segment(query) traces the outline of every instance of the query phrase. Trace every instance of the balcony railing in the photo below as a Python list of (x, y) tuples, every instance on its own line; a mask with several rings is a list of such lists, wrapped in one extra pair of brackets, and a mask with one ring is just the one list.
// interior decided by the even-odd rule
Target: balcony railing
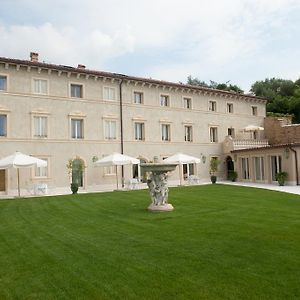
[(224, 141), (223, 144), (223, 149), (224, 153), (229, 153), (234, 150), (248, 149), (255, 148), (265, 147), (269, 146), (268, 140), (266, 139), (233, 139), (232, 137), (228, 136), (227, 136)]
[(233, 146), (233, 150), (244, 149), (254, 148), (265, 147), (269, 145), (267, 139), (232, 139)]

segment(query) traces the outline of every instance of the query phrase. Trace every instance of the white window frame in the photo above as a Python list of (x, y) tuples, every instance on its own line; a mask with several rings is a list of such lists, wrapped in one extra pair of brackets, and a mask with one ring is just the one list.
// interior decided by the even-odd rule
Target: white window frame
[[(117, 140), (117, 120), (115, 119), (105, 119), (103, 120), (104, 134), (104, 139), (107, 140)], [(114, 127), (113, 129), (112, 123), (114, 123)], [(107, 131), (108, 128), (108, 133)], [(114, 128), (114, 133), (113, 131)]]
[[(255, 181), (258, 181), (263, 182), (265, 179), (265, 162), (264, 164), (265, 158), (262, 156), (257, 156), (253, 157), (253, 159), (254, 175)], [(260, 176), (257, 176), (258, 175)]]
[[(231, 127), (228, 127), (227, 130), (227, 135), (233, 137), (231, 138), (235, 138), (235, 128)], [(229, 133), (229, 129), (230, 130), (232, 131), (230, 135)]]
[[(162, 123), (161, 126), (161, 141), (166, 142), (170, 142), (171, 140), (171, 124), (167, 123)], [(164, 127), (167, 128), (168, 128), (166, 136), (164, 136), (164, 132), (165, 133), (163, 129)]]
[[(84, 138), (84, 118), (80, 117), (79, 117), (74, 116), (70, 117), (70, 136), (72, 140), (83, 140)], [(73, 130), (72, 121), (81, 121), (82, 127), (81, 126), (81, 131), (82, 137), (76, 137), (78, 136), (73, 137)], [(77, 129), (75, 132), (77, 133)]]
[[(160, 102), (160, 107), (170, 107), (170, 95), (168, 94), (160, 94), (159, 100)], [(167, 103), (165, 103), (165, 101), (166, 99), (167, 101)], [(163, 96), (164, 98), (165, 99), (163, 102), (163, 100)], [(166, 104), (168, 105), (165, 105)]]
[[(134, 124), (134, 140), (137, 141), (145, 141), (145, 122), (139, 121), (135, 121)], [(138, 129), (138, 124), (141, 128)]]
[(7, 92), (8, 90), (9, 83), (8, 85), (9, 80), (9, 76), (6, 74), (4, 74), (0, 73), (0, 77), (5, 77), (6, 79), (6, 84), (4, 89), (0, 89), (0, 92)]
[(185, 142), (193, 142), (193, 126), (191, 125), (184, 125), (184, 138)]
[(183, 102), (183, 108), (186, 109), (191, 110), (193, 108), (192, 105), (192, 99), (193, 98), (189, 97), (184, 96), (182, 100)]
[[(48, 79), (40, 78), (33, 78), (32, 81), (32, 88), (33, 94), (46, 95), (50, 94), (49, 93), (49, 81)], [(41, 85), (42, 87), (41, 83), (44, 82), (46, 83), (46, 91), (44, 92), (40, 91), (42, 90)], [(40, 90), (36, 91), (35, 87), (36, 89), (36, 82), (39, 82), (39, 89)]]
[(218, 143), (218, 127), (216, 126), (210, 126), (209, 129), (209, 137), (210, 143)]
[[(103, 100), (108, 101), (115, 101), (117, 100), (116, 89), (115, 87), (108, 86), (104, 86), (103, 89)], [(106, 92), (107, 90), (107, 94), (106, 96)], [(113, 90), (113, 94), (112, 92)]]
[[(48, 115), (42, 114), (33, 114), (32, 117), (32, 136), (35, 138), (48, 138), (48, 136), (49, 120)], [(40, 121), (42, 117), (46, 119), (46, 134), (40, 134), (36, 134), (36, 126), (35, 128), (36, 123), (35, 121), (38, 117)], [(39, 125), (39, 129), (37, 131), (40, 133), (41, 133), (42, 130), (40, 122)]]
[[(84, 85), (83, 83), (75, 82), (70, 82), (69, 85), (69, 92), (70, 98), (75, 99), (83, 99), (84, 97)], [(80, 86), (81, 88), (81, 93), (80, 97), (76, 96), (72, 96), (72, 86)]]
[(227, 102), (226, 105), (226, 112), (230, 114), (233, 114), (234, 112), (234, 104), (231, 102)]
[(5, 116), (6, 118), (5, 135), (0, 135), (0, 139), (4, 139), (8, 137), (8, 117), (9, 119), (8, 113), (4, 112), (3, 113), (0, 109), (0, 114), (1, 116)]
[(258, 116), (258, 107), (256, 106), (251, 106), (251, 112), (252, 116)]
[(248, 157), (241, 157), (240, 160), (241, 172), (241, 176), (243, 180), (250, 180), (250, 164), (249, 162), (250, 158)]
[[(49, 156), (38, 156), (37, 158), (47, 161), (47, 166), (45, 167), (37, 167), (33, 168), (32, 177), (34, 179), (46, 179), (50, 178), (50, 160)], [(46, 174), (45, 176), (41, 175), (37, 175), (37, 170), (40, 174), (44, 168), (46, 170)]]
[[(282, 170), (282, 161), (283, 163), (282, 155), (277, 154), (273, 154), (271, 155), (270, 156), (270, 162), (271, 178), (272, 182), (276, 182), (276, 173), (281, 172)], [(275, 165), (273, 165), (273, 158), (275, 158)], [(276, 170), (274, 170), (273, 166), (277, 167), (276, 168)]]
[(208, 103), (208, 110), (211, 112), (217, 112), (217, 101), (213, 100), (209, 100)]
[[(138, 104), (139, 105), (144, 104), (144, 93), (141, 91), (133, 91), (133, 102), (134, 104)], [(136, 95), (140, 95), (140, 102), (137, 102), (136, 99)]]

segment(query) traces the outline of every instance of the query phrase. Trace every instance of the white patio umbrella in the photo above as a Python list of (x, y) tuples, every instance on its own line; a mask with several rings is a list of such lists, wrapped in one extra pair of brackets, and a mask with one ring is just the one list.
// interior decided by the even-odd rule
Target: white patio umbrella
[(18, 194), (20, 197), (20, 181), (19, 170), (20, 168), (41, 167), (45, 167), (47, 166), (47, 162), (41, 159), (36, 158), (28, 155), (23, 154), (20, 152), (16, 151), (13, 155), (8, 156), (0, 160), (0, 169), (4, 169), (15, 168), (17, 169), (17, 174), (18, 190)]
[(195, 163), (197, 164), (201, 162), (201, 161), (199, 158), (188, 155), (181, 153), (177, 153), (173, 155), (164, 160), (163, 159), (163, 163), (174, 163), (179, 165), (179, 169), (180, 185), (182, 185), (182, 174), (181, 169), (183, 164), (191, 164)]
[(118, 166), (121, 165), (139, 164), (141, 162), (137, 159), (123, 154), (118, 153), (114, 153), (110, 155), (96, 161), (95, 164), (97, 166), (102, 166), (102, 167), (115, 165), (116, 167), (116, 172), (117, 188), (118, 190)]
[(260, 131), (264, 130), (264, 128), (260, 126), (254, 125), (249, 125), (244, 128), (242, 129), (247, 132), (256, 131)]

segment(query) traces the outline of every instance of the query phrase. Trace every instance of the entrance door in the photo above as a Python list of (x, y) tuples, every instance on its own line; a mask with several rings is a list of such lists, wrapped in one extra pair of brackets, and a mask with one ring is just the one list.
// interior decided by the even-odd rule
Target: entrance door
[(72, 165), (72, 183), (77, 183), (79, 187), (83, 187), (83, 172), (82, 165), (83, 163), (81, 159), (74, 159)]
[(276, 181), (276, 174), (280, 172), (281, 172), (281, 164), (282, 160), (281, 156), (271, 156), (271, 161), (272, 181)]
[(5, 174), (5, 170), (0, 170), (0, 192), (5, 192), (6, 190)]
[(231, 157), (229, 155), (226, 159), (227, 171), (227, 176), (228, 180), (230, 178), (230, 174), (234, 171), (234, 162), (233, 162)]

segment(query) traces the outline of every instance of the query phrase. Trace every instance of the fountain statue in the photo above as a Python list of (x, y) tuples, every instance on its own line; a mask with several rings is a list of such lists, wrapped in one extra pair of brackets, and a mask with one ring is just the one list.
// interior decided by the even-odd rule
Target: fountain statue
[(159, 163), (155, 157), (154, 163), (145, 163), (140, 165), (144, 172), (148, 172), (149, 174), (147, 181), (148, 186), (150, 195), (152, 202), (148, 208), (148, 210), (153, 211), (171, 211), (175, 208), (170, 204), (168, 202), (168, 183), (167, 185), (168, 172), (175, 170), (177, 164), (171, 164)]

